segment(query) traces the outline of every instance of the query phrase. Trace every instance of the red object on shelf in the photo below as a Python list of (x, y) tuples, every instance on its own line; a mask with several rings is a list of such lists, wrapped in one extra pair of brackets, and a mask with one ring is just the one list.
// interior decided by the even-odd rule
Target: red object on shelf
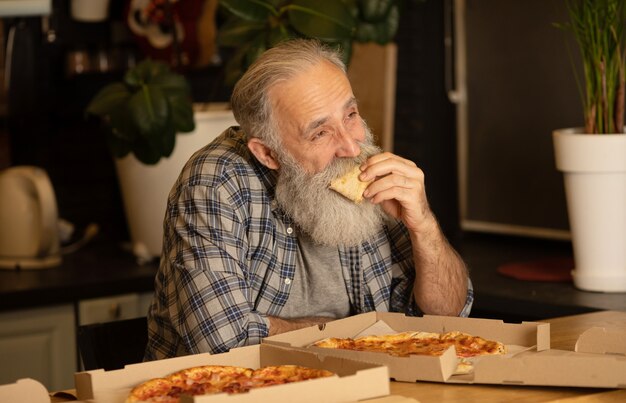
[(570, 257), (554, 257), (522, 262), (514, 262), (501, 265), (496, 269), (500, 274), (520, 280), (529, 281), (558, 282), (567, 282), (572, 281), (571, 271), (574, 269), (574, 260)]

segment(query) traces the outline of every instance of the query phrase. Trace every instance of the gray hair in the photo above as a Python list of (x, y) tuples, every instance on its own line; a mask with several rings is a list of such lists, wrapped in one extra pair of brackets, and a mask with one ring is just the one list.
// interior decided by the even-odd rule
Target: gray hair
[(340, 52), (331, 48), (317, 40), (307, 39), (292, 39), (281, 43), (263, 53), (249, 68), (235, 85), (231, 99), (234, 117), (248, 137), (257, 137), (273, 150), (277, 150), (281, 143), (276, 129), (277, 125), (273, 118), (271, 102), (269, 98), (269, 91), (276, 83), (290, 79), (307, 68), (318, 64), (323, 61), (329, 62), (338, 67), (345, 73), (346, 67), (342, 60)]

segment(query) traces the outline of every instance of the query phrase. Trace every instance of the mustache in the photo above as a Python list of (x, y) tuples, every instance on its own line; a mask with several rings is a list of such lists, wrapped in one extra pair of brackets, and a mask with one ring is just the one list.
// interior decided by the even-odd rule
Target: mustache
[(367, 141), (359, 144), (361, 151), (357, 157), (342, 157), (333, 159), (323, 171), (311, 175), (310, 180), (326, 185), (335, 179), (343, 175), (347, 172), (354, 168), (354, 166), (363, 164), (366, 160), (372, 156), (383, 152), (380, 148), (371, 142)]

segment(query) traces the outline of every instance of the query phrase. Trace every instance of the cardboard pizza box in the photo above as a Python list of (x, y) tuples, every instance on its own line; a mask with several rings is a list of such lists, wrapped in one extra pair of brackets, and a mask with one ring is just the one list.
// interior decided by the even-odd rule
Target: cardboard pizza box
[(472, 373), (465, 375), (454, 375), (446, 382), (457, 383), (471, 383), (525, 386), (551, 386), (574, 387), (609, 388), (626, 388), (626, 357), (613, 355), (581, 353), (570, 351), (550, 349), (539, 352), (528, 351), (515, 356), (507, 360), (494, 357), (486, 357), (477, 362)]
[(128, 365), (124, 369), (107, 371), (101, 369), (75, 373), (75, 385), (78, 399), (85, 400), (91, 399), (99, 403), (123, 403), (134, 386), (152, 378), (162, 377), (182, 369), (204, 365), (232, 365), (253, 368), (271, 365), (291, 364), (314, 368), (322, 368), (337, 373), (338, 377), (323, 378), (251, 390), (247, 393), (231, 395), (224, 394), (190, 397), (184, 397), (181, 402), (208, 403), (226, 402), (231, 403), (269, 401), (276, 402), (293, 402), (296, 395), (299, 402), (348, 402), (389, 395), (389, 377), (387, 367), (339, 357), (321, 357), (313, 352), (304, 352), (286, 349), (270, 345), (255, 345), (234, 349), (224, 354), (200, 354)]
[(605, 354), (622, 355), (626, 356), (626, 323), (615, 323), (602, 327), (593, 327), (588, 329), (580, 335), (576, 343), (575, 348), (575, 352), (588, 353)]
[[(315, 351), (319, 354), (358, 359), (388, 365), (391, 378), (397, 381), (432, 381), (449, 383), (579, 387), (626, 388), (626, 324), (615, 324), (601, 328), (591, 328), (581, 334), (576, 345), (576, 351), (550, 349), (550, 328), (548, 323), (526, 322), (519, 324), (505, 323), (500, 320), (432, 316), (410, 317), (397, 313), (381, 313), (372, 312), (267, 338), (263, 342), (304, 351)], [(511, 350), (518, 351), (504, 356), (482, 356), (473, 361), (473, 370), (468, 374), (459, 375), (455, 373), (458, 360), (452, 347), (440, 357), (412, 356), (408, 357), (395, 357), (382, 353), (324, 349), (310, 346), (313, 342), (330, 337), (353, 337), (364, 334), (364, 330), (373, 329), (380, 320), (396, 332), (409, 331), (447, 332), (455, 330), (502, 342)]]
[(0, 385), (0, 402), (20, 402), (43, 403), (50, 403), (50, 396), (45, 386), (38, 381), (30, 378), (24, 378), (16, 381), (15, 383)]
[(400, 313), (378, 312), (370, 312), (339, 320), (266, 338), (263, 343), (296, 349), (300, 351), (314, 351), (318, 354), (347, 358), (352, 358), (388, 366), (391, 378), (397, 381), (426, 381), (445, 382), (456, 372), (458, 361), (453, 347), (449, 348), (441, 357), (423, 356), (396, 357), (376, 352), (361, 352), (345, 350), (319, 348), (310, 346), (313, 342), (330, 337), (354, 337), (366, 333), (370, 329), (374, 329), (382, 323), (396, 332), (411, 331), (437, 332), (441, 333), (455, 330), (490, 339), (499, 341), (508, 346), (515, 346), (517, 351), (532, 349), (540, 351), (549, 349), (550, 345), (549, 323), (527, 322), (516, 324), (505, 323), (500, 320), (451, 317), (426, 315), (422, 317), (410, 317)]

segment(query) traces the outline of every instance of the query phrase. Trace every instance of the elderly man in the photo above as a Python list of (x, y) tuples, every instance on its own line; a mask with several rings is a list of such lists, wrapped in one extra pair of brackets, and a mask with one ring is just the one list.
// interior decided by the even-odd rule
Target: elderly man
[[(382, 153), (372, 143), (372, 136), (360, 114), (341, 59), (335, 52), (312, 40), (289, 40), (265, 52), (235, 86), (231, 104), (240, 127), (232, 127), (191, 157), (170, 193), (166, 215), (163, 253), (155, 284), (156, 294), (149, 312), (149, 341), (145, 359), (156, 359), (201, 352), (217, 353), (245, 345), (258, 343), (267, 336), (372, 310), (402, 312), (410, 314), (468, 315), (474, 296), (464, 263), (445, 239), (427, 203), (423, 173), (414, 163), (390, 153)], [(356, 204), (328, 188), (330, 182), (358, 164), (361, 180), (372, 181), (363, 193), (364, 202)]]

